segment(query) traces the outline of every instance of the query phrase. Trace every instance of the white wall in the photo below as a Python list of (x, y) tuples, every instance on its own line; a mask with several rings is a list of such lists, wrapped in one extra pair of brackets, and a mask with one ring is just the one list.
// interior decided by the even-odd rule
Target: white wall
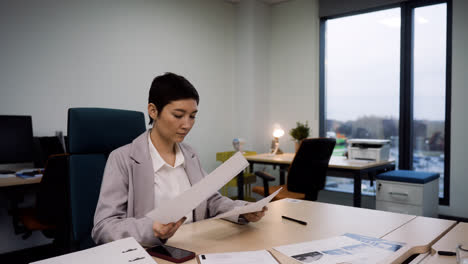
[(439, 210), (441, 214), (468, 218), (468, 208), (467, 204), (468, 200), (468, 163), (466, 162), (468, 155), (468, 143), (467, 139), (468, 131), (468, 106), (467, 102), (468, 98), (468, 21), (466, 14), (468, 10), (468, 2), (464, 0), (453, 0), (453, 21), (452, 44), (452, 98), (451, 121), (451, 133), (450, 190), (450, 206), (440, 206)]
[(270, 103), (270, 114), (269, 119), (272, 125), (276, 123), (280, 124), (286, 133), (280, 140), (280, 147), (286, 152), (294, 152), (294, 144), (288, 132), (291, 128), (295, 127), (297, 121), (303, 122), (308, 121), (311, 128), (311, 136), (318, 136), (319, 84), (319, 29), (318, 2), (314, 0), (293, 0), (272, 6), (272, 38), (271, 42)]
[(155, 1), (95, 0), (75, 1), (43, 0), (39, 1), (18, 1), (10, 0), (0, 2), (0, 33), (2, 37), (0, 44), (0, 114), (32, 114), (34, 135), (53, 135), (56, 130), (66, 131), (67, 108), (72, 107), (106, 107), (136, 110), (146, 112), (147, 96), (152, 79), (157, 75), (169, 71), (184, 75), (199, 91), (201, 98), (197, 122), (187, 141), (200, 151), (207, 170), (212, 170), (216, 165), (214, 153), (225, 147), (231, 147), (232, 134), (233, 96), (235, 43), (234, 38), (234, 20), (235, 10), (232, 4), (217, 0), (181, 1), (161, 0)]
[[(199, 91), (201, 98), (196, 125), (186, 140), (199, 151), (205, 169), (211, 172), (218, 164), (215, 160), (215, 152), (232, 149), (231, 142), (235, 134), (232, 129), (239, 126), (233, 120), (233, 104), (235, 69), (235, 20), (236, 10), (233, 4), (218, 0), (177, 1), (169, 0), (147, 1), (140, 0), (64, 1), (55, 0), (25, 1), (8, 0), (0, 2), (0, 115), (32, 115), (35, 136), (53, 135), (56, 130), (66, 131), (68, 107), (105, 107), (137, 110), (146, 113), (148, 91), (152, 80), (155, 76), (169, 71), (184, 75)], [(7, 203), (1, 200), (0, 253), (30, 246), (32, 239), (23, 244), (20, 237), (12, 234), (11, 221), (4, 210)]]
[(270, 87), (269, 78), (270, 69), (271, 23), (271, 7), (265, 3), (255, 0), (245, 0), (237, 4), (236, 23), (236, 77), (234, 87), (234, 110), (233, 129), (238, 137), (243, 137), (246, 141), (246, 149), (261, 152), (266, 152), (271, 139), (270, 134), (265, 138), (265, 133), (270, 130), (268, 121), (265, 117), (268, 115), (269, 105), (269, 91)]

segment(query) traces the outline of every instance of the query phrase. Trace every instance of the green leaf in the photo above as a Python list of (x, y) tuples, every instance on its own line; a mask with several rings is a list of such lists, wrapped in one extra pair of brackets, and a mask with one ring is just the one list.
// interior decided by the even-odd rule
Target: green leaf
[(310, 129), (308, 125), (308, 121), (304, 122), (306, 123), (296, 122), (296, 127), (290, 130), (289, 133), (296, 141), (300, 141), (308, 137), (309, 137), (309, 133)]

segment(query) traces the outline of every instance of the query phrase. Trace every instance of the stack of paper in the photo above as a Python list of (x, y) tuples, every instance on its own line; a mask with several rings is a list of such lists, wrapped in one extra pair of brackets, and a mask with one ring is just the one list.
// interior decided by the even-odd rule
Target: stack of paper
[(17, 172), (16, 171), (16, 176), (20, 177), (24, 179), (36, 177), (42, 177), (43, 175), (43, 170), (41, 169), (24, 169)]
[(267, 197), (266, 197), (255, 203), (251, 203), (244, 206), (235, 207), (235, 208), (229, 211), (222, 214), (220, 214), (213, 218), (214, 219), (221, 218), (225, 218), (230, 216), (237, 215), (254, 212), (260, 212), (265, 205), (266, 207), (268, 203), (281, 191), (282, 187), (276, 191)]
[(279, 264), (275, 259), (268, 251), (264, 250), (260, 250), (258, 251), (252, 251), (236, 252), (224, 253), (202, 254), (198, 256), (199, 264), (236, 264), (240, 263), (247, 264)]
[(400, 249), (405, 243), (396, 242), (360, 235), (347, 233), (341, 236), (332, 238), (282, 246), (276, 247), (274, 249), (303, 263), (326, 264), (339, 263), (358, 264), (372, 264), (377, 263), (386, 257)]
[(147, 216), (163, 224), (167, 224), (172, 222), (176, 222), (189, 213), (194, 209), (202, 202), (219, 190), (223, 186), (245, 169), (249, 164), (240, 152), (238, 152), (217, 168), (215, 170), (182, 194), (173, 199), (162, 204), (158, 207), (148, 213)]
[[(177, 221), (194, 209), (203, 201), (207, 199), (223, 186), (245, 169), (248, 165), (247, 161), (239, 151), (237, 153), (189, 189), (175, 198), (162, 204), (158, 207), (151, 211), (146, 215), (152, 219), (164, 224)], [(260, 211), (279, 193), (282, 188), (281, 188), (269, 196), (255, 203), (250, 203), (245, 206), (240, 206), (217, 216), (213, 218), (226, 218), (230, 216)]]
[(120, 264), (156, 264), (154, 260), (141, 246), (133, 237), (129, 237), (89, 249), (76, 252), (40, 261), (31, 264), (80, 264), (84, 263), (89, 264), (101, 264), (105, 263)]

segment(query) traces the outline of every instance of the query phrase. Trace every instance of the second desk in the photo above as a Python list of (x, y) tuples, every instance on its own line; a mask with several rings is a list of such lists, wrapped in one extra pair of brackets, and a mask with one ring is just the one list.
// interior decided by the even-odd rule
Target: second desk
[[(376, 174), (382, 172), (395, 169), (395, 165), (393, 161), (384, 161), (376, 162), (372, 161), (350, 160), (342, 156), (332, 156), (329, 163), (327, 174), (338, 177), (349, 178), (354, 178), (353, 204), (356, 208), (361, 206), (361, 187), (362, 179), (374, 180)], [(266, 154), (250, 155), (245, 157), (249, 162), (251, 167), (251, 171), (253, 171), (253, 164), (266, 164), (275, 166), (278, 165), (280, 169), (280, 185), (285, 184), (285, 174), (288, 168), (291, 164), (295, 155), (294, 153), (286, 153), (277, 155)], [(243, 187), (242, 177), (238, 177), (238, 195), (239, 199), (243, 199)]]

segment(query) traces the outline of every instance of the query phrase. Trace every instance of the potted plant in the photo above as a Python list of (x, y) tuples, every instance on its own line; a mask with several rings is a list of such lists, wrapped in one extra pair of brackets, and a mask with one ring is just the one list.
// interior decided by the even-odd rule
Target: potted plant
[(289, 133), (294, 140), (295, 142), (295, 147), (296, 153), (298, 149), (302, 140), (308, 137), (309, 137), (309, 133), (310, 129), (308, 125), (308, 124), (307, 120), (305, 123), (297, 122), (296, 123), (296, 127), (291, 129), (289, 132)]

